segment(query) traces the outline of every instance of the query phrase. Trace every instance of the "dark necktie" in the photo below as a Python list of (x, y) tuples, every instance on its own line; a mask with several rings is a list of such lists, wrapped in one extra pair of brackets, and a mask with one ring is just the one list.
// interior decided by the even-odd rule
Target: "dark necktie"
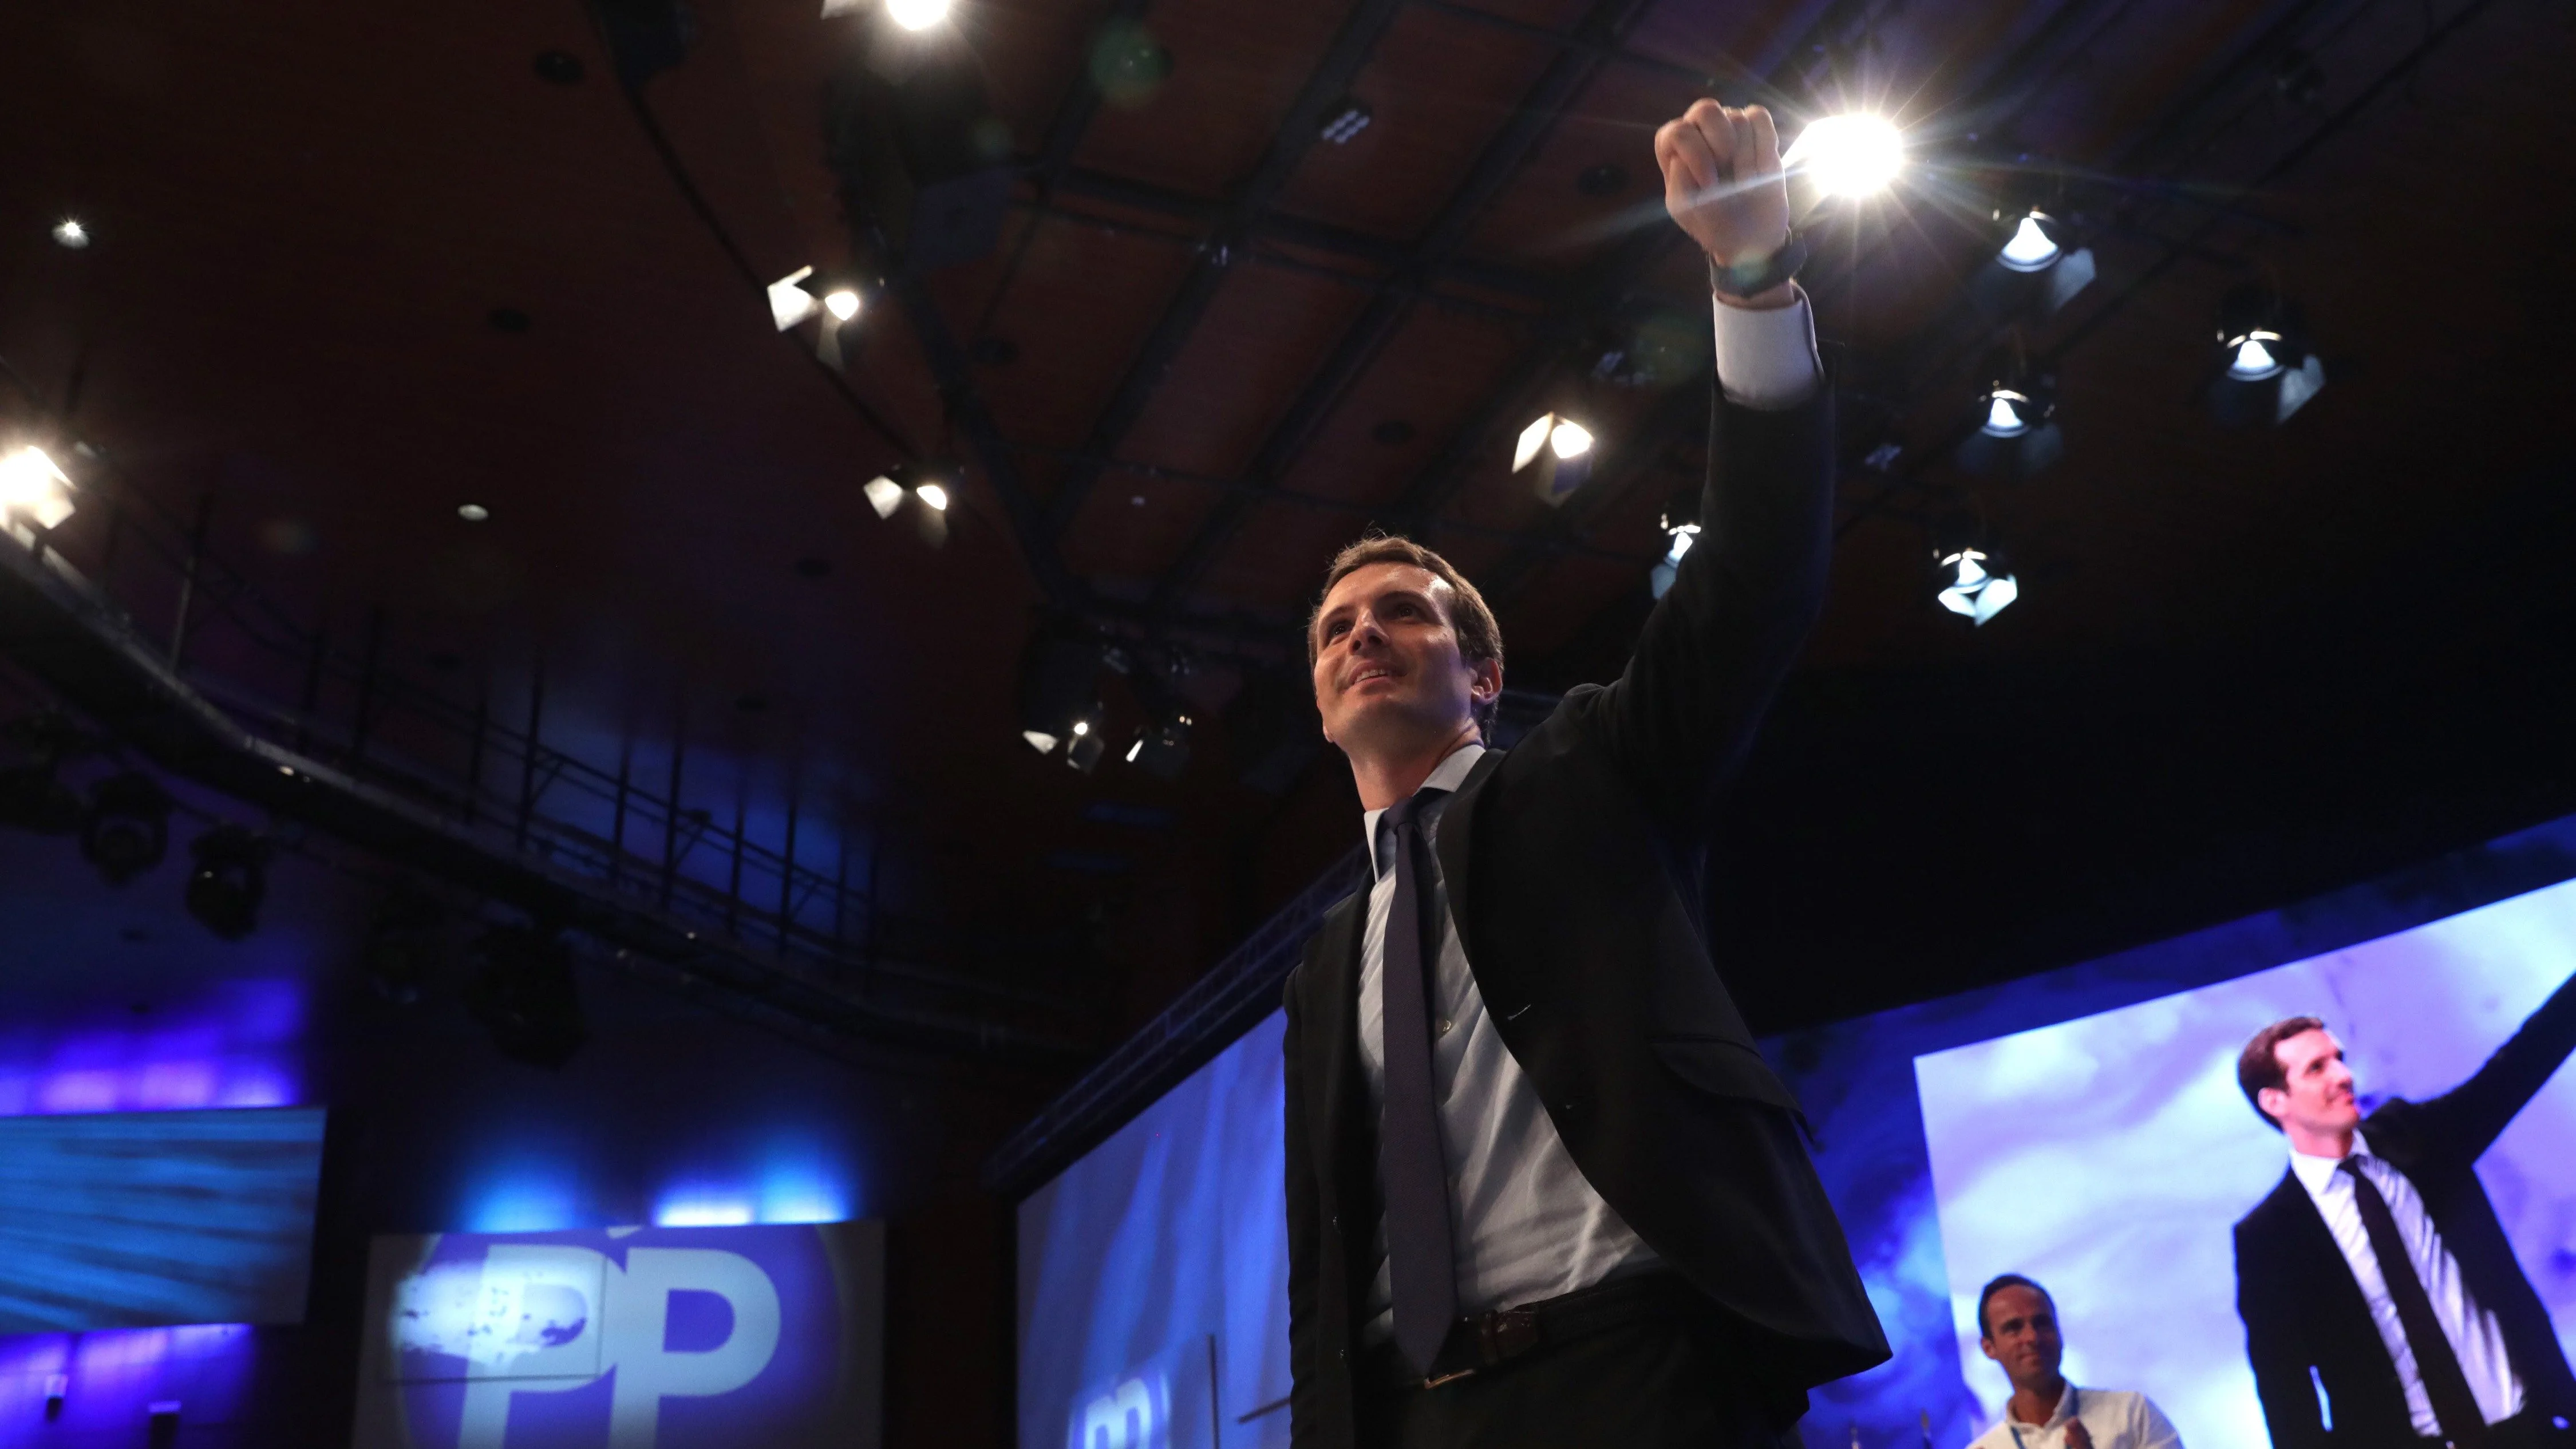
[(1428, 882), (1437, 872), (1430, 864), (1422, 816), (1449, 792), (1425, 789), (1388, 810), (1395, 883), (1384, 941), (1381, 983), (1385, 1083), (1380, 1140), (1395, 1340), (1407, 1360), (1426, 1376), (1457, 1314), (1449, 1203), (1433, 1070), (1429, 999), (1441, 925)]
[(2484, 1418), (2398, 1230), (2388, 1204), (2370, 1178), (2359, 1170), (2358, 1156), (2348, 1156), (2338, 1165), (2352, 1180), (2362, 1220), (2385, 1283), (2396, 1308), (2418, 1372), (2445, 1439), (2462, 1449), (2482, 1444), (2487, 1434)]

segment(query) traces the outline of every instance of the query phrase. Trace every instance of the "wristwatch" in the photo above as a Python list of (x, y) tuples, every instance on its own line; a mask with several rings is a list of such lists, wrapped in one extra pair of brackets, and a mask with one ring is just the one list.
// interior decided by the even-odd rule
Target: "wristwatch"
[(1741, 299), (1760, 295), (1792, 279), (1809, 258), (1809, 250), (1805, 237), (1793, 232), (1783, 246), (1758, 263), (1729, 267), (1720, 267), (1712, 256), (1708, 263), (1711, 289), (1720, 295)]

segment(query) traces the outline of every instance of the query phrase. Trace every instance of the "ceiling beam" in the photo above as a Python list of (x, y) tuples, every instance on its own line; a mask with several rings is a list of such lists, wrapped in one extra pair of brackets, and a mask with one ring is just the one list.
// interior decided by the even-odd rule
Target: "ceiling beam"
[[(1236, 251), (1253, 224), (1266, 213), (1320, 135), (1325, 110), (1345, 95), (1400, 9), (1401, 0), (1358, 0), (1282, 120), (1263, 161), (1230, 197), (1179, 288), (1130, 365), (1080, 451), (1103, 458), (1116, 455), (1217, 294)], [(1076, 519), (1101, 474), (1098, 465), (1078, 463), (1061, 474), (1046, 513), (1049, 536), (1060, 539)]]
[[(1604, 65), (1601, 57), (1575, 49), (1560, 53), (1512, 111), (1404, 261), (1397, 276), (1414, 283), (1453, 258), (1496, 197), (1520, 171), (1570, 103)], [(1344, 334), (1328, 361), (1308, 382), (1260, 444), (1248, 470), (1255, 479), (1274, 481), (1285, 476), (1325, 419), (1367, 369), (1411, 313), (1412, 297), (1405, 291), (1379, 292)], [(1214, 508), (1158, 584), (1149, 607), (1157, 616), (1172, 617), (1252, 513), (1256, 499), (1236, 493)], [(1649, 0), (1597, 0), (1575, 33), (1590, 40), (1615, 46)]]

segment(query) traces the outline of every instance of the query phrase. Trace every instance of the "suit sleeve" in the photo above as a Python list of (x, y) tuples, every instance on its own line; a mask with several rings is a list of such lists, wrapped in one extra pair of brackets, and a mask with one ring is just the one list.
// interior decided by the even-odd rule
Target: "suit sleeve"
[(1319, 1390), (1316, 1284), (1321, 1252), (1317, 1177), (1313, 1167), (1302, 1087), (1300, 983), (1301, 972), (1291, 974), (1286, 990), (1284, 1131), (1291, 1393), (1291, 1445), (1314, 1444), (1322, 1438), (1314, 1403)]
[(2459, 1152), (2471, 1162), (2485, 1151), (2576, 1048), (2576, 976), (2571, 976), (2467, 1082), (2423, 1106), (2427, 1143)]
[(1831, 545), (1834, 445), (1831, 387), (1820, 385), (1802, 403), (1774, 412), (1727, 404), (1713, 389), (1708, 472), (1702, 492), (1702, 531), (1646, 623), (1627, 669), (1597, 700), (1590, 722), (1644, 799), (1678, 826), (1704, 823), (1720, 787), (1739, 763), (1781, 678), (1795, 657), (1820, 609)]
[(2273, 1449), (2325, 1449), (2327, 1436), (2309, 1363), (2295, 1317), (2295, 1295), (2278, 1282), (2277, 1270), (2249, 1225), (2240, 1223), (2234, 1231), (2239, 1313), (2245, 1327), (2248, 1354)]

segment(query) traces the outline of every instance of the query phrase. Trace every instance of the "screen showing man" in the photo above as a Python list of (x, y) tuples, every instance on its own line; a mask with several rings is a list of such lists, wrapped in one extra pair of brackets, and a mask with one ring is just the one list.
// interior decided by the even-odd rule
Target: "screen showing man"
[(2364, 1115), (2341, 1041), (2315, 1016), (2284, 1017), (2255, 1034), (2239, 1059), (2239, 1082), (2249, 1101), (2286, 1138), (2291, 1162), (2278, 1187), (2236, 1226), (2239, 1307), (2266, 1422), (2276, 1449), (2356, 1441), (2515, 1445), (2571, 1442), (2567, 1416), (2576, 1412), (2576, 1386), (2544, 1305), (2517, 1260), (2476, 1169), (2477, 1161), (2576, 1046), (2576, 978), (2571, 978), (2464, 1084), (2420, 1104), (2397, 1098)]

